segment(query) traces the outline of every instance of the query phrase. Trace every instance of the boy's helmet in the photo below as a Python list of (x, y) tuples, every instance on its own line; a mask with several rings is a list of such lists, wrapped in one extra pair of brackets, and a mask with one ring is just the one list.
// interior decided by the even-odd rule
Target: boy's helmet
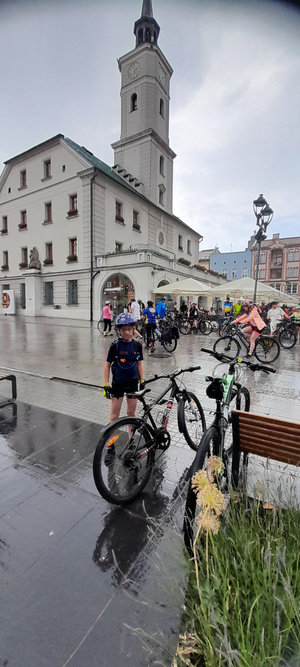
[(118, 327), (128, 325), (132, 325), (132, 327), (135, 323), (135, 319), (132, 313), (126, 312), (118, 315), (115, 324)]

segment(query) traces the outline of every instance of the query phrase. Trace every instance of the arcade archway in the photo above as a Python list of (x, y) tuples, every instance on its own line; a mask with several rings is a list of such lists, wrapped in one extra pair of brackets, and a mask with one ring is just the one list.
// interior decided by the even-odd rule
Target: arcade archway
[(106, 300), (109, 300), (115, 317), (126, 309), (130, 300), (130, 297), (135, 295), (135, 291), (132, 283), (129, 277), (121, 273), (116, 273), (109, 277), (103, 286), (101, 298), (102, 299), (101, 310)]

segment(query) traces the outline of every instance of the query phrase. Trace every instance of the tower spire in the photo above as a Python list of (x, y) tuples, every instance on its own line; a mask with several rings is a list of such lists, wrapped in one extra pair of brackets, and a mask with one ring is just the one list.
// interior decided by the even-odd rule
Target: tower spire
[(139, 20), (135, 22), (134, 27), (134, 34), (136, 37), (136, 48), (140, 45), (146, 43), (157, 44), (157, 42), (160, 30), (160, 27), (156, 21), (153, 16), (152, 0), (143, 0), (141, 16)]

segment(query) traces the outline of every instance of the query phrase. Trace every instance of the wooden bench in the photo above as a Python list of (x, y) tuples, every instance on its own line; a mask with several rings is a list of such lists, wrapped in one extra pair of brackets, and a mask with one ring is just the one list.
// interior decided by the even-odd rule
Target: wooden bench
[(11, 398), (5, 399), (1, 401), (0, 402), (0, 408), (5, 406), (16, 400), (17, 396), (17, 388), (16, 379), (15, 375), (12, 374), (0, 373), (0, 381), (5, 380), (7, 380), (11, 382)]
[(240, 411), (232, 411), (233, 444), (232, 467), (232, 485), (234, 489), (238, 488), (240, 460), (240, 455), (254, 454), (258, 456), (296, 466), (300, 465), (300, 422), (288, 421), (266, 416)]

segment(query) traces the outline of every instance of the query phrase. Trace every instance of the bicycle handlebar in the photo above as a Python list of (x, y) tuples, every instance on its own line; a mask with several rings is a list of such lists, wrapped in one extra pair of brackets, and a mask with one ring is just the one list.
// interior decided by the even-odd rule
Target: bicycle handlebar
[(194, 367), (188, 367), (184, 369), (178, 369), (178, 371), (167, 375), (162, 375), (160, 376), (156, 375), (152, 378), (145, 380), (145, 384), (147, 384), (156, 381), (160, 379), (169, 379), (174, 378), (185, 372), (191, 372), (202, 369), (201, 368), (201, 366), (198, 366)]
[(201, 351), (208, 353), (215, 357), (219, 361), (226, 361), (230, 363), (242, 363), (248, 366), (253, 372), (258, 371), (262, 371), (268, 373), (276, 373), (276, 369), (275, 369), (258, 364), (249, 361), (243, 360), (238, 362), (238, 359), (233, 360), (233, 359), (228, 357), (222, 353), (217, 353), (212, 350), (204, 349), (206, 348), (201, 348)]

